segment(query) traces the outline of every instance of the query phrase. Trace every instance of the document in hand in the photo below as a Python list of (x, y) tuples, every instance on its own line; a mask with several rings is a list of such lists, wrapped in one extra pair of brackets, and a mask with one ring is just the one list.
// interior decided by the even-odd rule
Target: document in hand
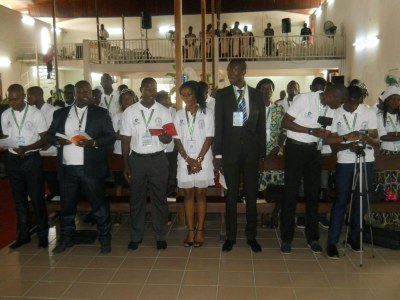
[(175, 127), (173, 123), (168, 123), (164, 125), (163, 124), (162, 128), (149, 128), (149, 131), (152, 136), (157, 136), (162, 134), (165, 133), (170, 136), (177, 136), (177, 132)]
[(75, 144), (82, 140), (89, 140), (93, 139), (86, 133), (84, 132), (80, 132), (69, 136), (59, 133), (56, 133), (56, 136), (59, 137), (63, 138), (70, 141)]
[(15, 140), (14, 139), (7, 137), (9, 138), (0, 139), (0, 148), (6, 149), (11, 148), (18, 148), (18, 146)]

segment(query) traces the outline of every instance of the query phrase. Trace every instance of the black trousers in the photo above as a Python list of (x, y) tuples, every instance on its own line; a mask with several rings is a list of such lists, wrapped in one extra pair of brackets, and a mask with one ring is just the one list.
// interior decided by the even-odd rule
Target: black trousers
[(257, 235), (257, 208), (256, 204), (258, 187), (258, 175), (259, 161), (258, 156), (248, 155), (241, 148), (241, 153), (237, 161), (233, 162), (225, 162), (223, 159), (223, 166), (224, 174), (227, 186), (226, 205), (226, 231), (227, 239), (232, 240), (236, 240), (237, 230), (237, 205), (240, 181), (240, 175), (243, 174), (244, 188), (244, 195), (246, 202), (246, 220), (247, 222), (245, 232), (247, 239), (255, 239)]
[(96, 220), (97, 227), (99, 234), (99, 240), (101, 244), (111, 243), (111, 222), (109, 202), (105, 198), (105, 178), (90, 178), (84, 175), (84, 167), (81, 165), (77, 166), (73, 165), (71, 166), (63, 165), (63, 177), (60, 181), (61, 203), (61, 230), (60, 241), (66, 243), (72, 240), (75, 230), (75, 220), (77, 203), (80, 197), (81, 193), (89, 200), (92, 211), (92, 215)]
[(291, 243), (294, 237), (295, 219), (295, 214), (298, 197), (301, 178), (303, 177), (304, 183), (304, 188), (306, 204), (306, 225), (305, 232), (308, 243), (319, 239), (318, 222), (318, 205), (322, 159), (321, 152), (314, 146), (292, 144), (288, 139), (284, 149), (285, 161), (285, 192), (282, 204), (281, 221), (280, 229), (282, 242)]
[(47, 238), (49, 226), (48, 225), (48, 218), (44, 190), (44, 185), (42, 169), (42, 161), (38, 151), (21, 156), (15, 155), (10, 153), (8, 156), (8, 171), (11, 188), (16, 207), (17, 219), (17, 239), (29, 238), (29, 230), (28, 217), (29, 213), (28, 196), (30, 197), (38, 226), (38, 230), (37, 233), (40, 238)]
[(168, 174), (168, 178), (167, 195), (175, 191), (177, 186), (177, 158), (178, 152), (176, 151), (172, 151), (174, 152), (166, 152), (166, 156), (168, 160), (169, 167)]

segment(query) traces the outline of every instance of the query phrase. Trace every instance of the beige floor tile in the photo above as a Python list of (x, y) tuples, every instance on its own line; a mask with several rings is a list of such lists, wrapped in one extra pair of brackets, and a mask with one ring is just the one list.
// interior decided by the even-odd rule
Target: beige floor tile
[(191, 249), (190, 248), (186, 248), (182, 246), (168, 246), (167, 251), (160, 251), (159, 256), (160, 257), (167, 258), (165, 257), (171, 258), (175, 257), (176, 258), (187, 258), (189, 255), (191, 251)]
[(100, 248), (100, 247), (97, 243), (93, 245), (75, 245), (75, 246), (71, 248), (70, 252), (67, 254), (72, 255), (91, 256), (95, 256), (95, 255), (99, 254)]
[(356, 273), (346, 273), (340, 272), (342, 273), (326, 273), (326, 275), (331, 286), (331, 287), (338, 288), (368, 288), (365, 281), (363, 279), (362, 274)]
[(79, 275), (84, 269), (78, 268), (66, 268), (56, 267), (58, 268), (53, 268), (40, 280), (43, 282), (73, 282)]
[(167, 270), (152, 270), (147, 280), (146, 284), (181, 284), (182, 279), (184, 271), (178, 270), (171, 270), (173, 271)]
[(24, 266), (29, 266), (34, 267), (32, 266), (39, 267), (55, 267), (57, 263), (61, 258), (60, 256), (39, 255), (38, 255), (35, 256), (24, 264)]
[(289, 273), (281, 273), (273, 272), (275, 273), (265, 272), (254, 272), (255, 282), (256, 286), (273, 287), (292, 287), (292, 283), (290, 278)]
[(107, 283), (110, 281), (113, 276), (115, 272), (115, 270), (111, 269), (84, 269), (79, 275), (76, 280), (76, 282), (95, 283)]
[(254, 286), (254, 276), (253, 272), (244, 272), (240, 271), (228, 272), (223, 271), (219, 272), (219, 285), (222, 286)]
[(147, 246), (139, 245), (139, 248), (133, 251), (131, 250), (128, 251), (127, 256), (136, 257), (156, 257), (159, 255), (159, 251), (157, 251), (156, 247), (152, 246), (151, 247)]
[(335, 273), (340, 272), (344, 273), (349, 272), (356, 272), (356, 268), (352, 262), (346, 258), (341, 257), (341, 258), (337, 260), (329, 259), (325, 259), (323, 258), (319, 260), (319, 263), (324, 272), (328, 273), (332, 272)]
[(115, 256), (126, 256), (128, 252), (128, 249), (126, 245), (124, 246), (120, 246), (112, 244), (112, 249), (111, 253), (104, 254), (98, 253), (99, 256), (108, 256), (106, 257)]
[(290, 278), (291, 276), (293, 286), (296, 287), (303, 287), (307, 288), (320, 287), (329, 287), (329, 283), (327, 279), (326, 278), (324, 273), (308, 273), (304, 272), (306, 273), (290, 273)]
[(157, 259), (153, 267), (153, 269), (159, 269), (178, 270), (184, 270), (186, 266), (187, 262), (187, 258), (157, 258)]
[(372, 289), (375, 299), (384, 300), (389, 300), (398, 299), (400, 294), (400, 287), (396, 287), (398, 288), (376, 288)]
[(219, 268), (219, 263), (220, 263), (218, 259), (190, 259), (187, 265), (186, 270), (205, 270), (212, 271), (210, 270), (217, 271)]
[(242, 246), (239, 244), (243, 243), (243, 247), (238, 247), (235, 245), (232, 250), (233, 251), (227, 252), (222, 252), (222, 256), (220, 256), (224, 259), (251, 259), (252, 257), (252, 253), (250, 248), (248, 245), (244, 245), (245, 242), (241, 241), (240, 243), (237, 239), (237, 244), (240, 246)]
[(318, 262), (317, 261), (305, 260), (288, 260), (286, 261), (289, 272), (306, 272), (310, 273), (315, 272), (322, 272), (322, 270)]
[[(174, 300), (177, 298), (179, 290), (179, 285), (145, 285), (138, 299), (143, 300), (153, 300), (157, 299), (168, 300)], [(160, 298), (160, 295), (162, 295), (162, 298)]]
[(193, 248), (191, 252), (190, 253), (190, 259), (195, 258), (210, 258), (219, 259), (221, 255), (221, 248), (219, 247), (201, 247), (199, 248)]
[(259, 259), (258, 259), (254, 259), (253, 261), (254, 271), (265, 272), (287, 272), (287, 268), (285, 262), (282, 260)]
[(106, 285), (102, 284), (84, 283), (74, 283), (70, 288), (66, 291), (62, 297), (64, 299), (98, 299), (99, 297), (102, 293), (106, 286)]
[(94, 257), (92, 261), (86, 266), (89, 268), (118, 268), (124, 260), (124, 258), (122, 257)]
[(223, 258), (225, 259), (221, 259), (220, 270), (225, 271), (253, 271), (253, 261), (248, 259), (227, 259)]
[(271, 249), (267, 248), (263, 248), (262, 251), (263, 252), (253, 253), (253, 259), (267, 259), (278, 260), (282, 260), (283, 258), (283, 256), (279, 248)]
[(344, 300), (377, 300), (375, 299), (384, 300), (393, 300), (397, 298), (390, 298), (380, 297), (382, 296), (377, 297), (367, 288), (334, 288), (332, 289), (337, 298), (337, 299)]
[(24, 281), (25, 280), (29, 281), (32, 280), (38, 280), (42, 278), (45, 274), (49, 272), (50, 268), (44, 267), (34, 267), (25, 266), (21, 267), (7, 267), (1, 268), (0, 275), (0, 280), (5, 280), (16, 279)]
[(61, 257), (59, 261), (57, 263), (56, 267), (60, 267), (79, 268), (84, 268), (92, 261), (93, 257), (87, 256), (86, 256), (66, 255)]
[(27, 261), (31, 260), (35, 255), (27, 254), (21, 254), (17, 252), (10, 252), (12, 253), (7, 253), (3, 255), (0, 255), (0, 265), (1, 267), (12, 266), (20, 266), (24, 265)]
[(25, 295), (27, 297), (31, 297), (52, 298), (60, 298), (70, 285), (70, 283), (64, 282), (57, 282), (59, 283), (51, 282), (40, 282), (31, 288)]
[(400, 286), (400, 276), (396, 275), (395, 277), (393, 274), (366, 274), (362, 273), (362, 278), (370, 288), (399, 288)]
[(217, 299), (220, 300), (244, 300), (242, 299), (251, 300), (256, 299), (256, 291), (254, 287), (240, 287), (226, 286), (222, 286), (218, 288)]
[(182, 286), (178, 297), (179, 300), (197, 300), (212, 299), (216, 299), (217, 291), (217, 287), (203, 286)]
[(261, 229), (262, 230), (258, 230), (257, 237), (261, 239), (273, 239), (277, 240), (277, 234), (275, 230)]
[(263, 249), (278, 249), (280, 248), (280, 244), (278, 240), (275, 238), (257, 238), (257, 240)]
[(381, 248), (377, 248), (376, 250), (379, 256), (383, 257), (386, 260), (400, 260), (400, 251), (398, 250), (385, 249)]
[[(289, 255), (285, 255), (285, 259), (288, 260), (314, 260), (316, 259), (316, 255), (309, 249), (293, 249), (291, 254)], [(319, 257), (322, 255), (318, 255)]]
[(126, 257), (123, 261), (120, 266), (121, 269), (151, 269), (153, 266), (156, 260), (156, 258), (148, 257)]
[(188, 270), (190, 271), (185, 271), (183, 280), (182, 284), (185, 285), (217, 285), (218, 283), (218, 272), (214, 271), (192, 271)]
[(141, 284), (145, 283), (149, 273), (149, 270), (143, 270), (125, 269), (121, 269), (116, 272), (111, 281), (111, 283), (133, 284)]
[(257, 287), (256, 290), (258, 299), (264, 299), (285, 300), (296, 300), (296, 297), (293, 289), (291, 288), (281, 288), (261, 287)]
[(11, 297), (16, 297), (24, 295), (29, 289), (37, 283), (37, 281), (22, 281), (18, 279), (14, 279), (10, 280), (0, 281), (0, 296)]
[(108, 285), (107, 285), (100, 298), (100, 300), (121, 299), (121, 300), (126, 299), (128, 300), (137, 299), (138, 296), (142, 288), (142, 285), (126, 284), (110, 284)]
[(328, 300), (338, 300), (337, 295), (336, 296), (332, 289), (328, 288), (295, 288), (295, 292), (297, 299), (298, 300)]

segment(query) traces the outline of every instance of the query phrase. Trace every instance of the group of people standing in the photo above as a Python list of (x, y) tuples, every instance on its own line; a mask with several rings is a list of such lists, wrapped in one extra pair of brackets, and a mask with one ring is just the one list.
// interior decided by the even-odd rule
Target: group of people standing
[[(101, 253), (111, 253), (111, 225), (110, 208), (105, 196), (105, 180), (109, 173), (107, 163), (107, 149), (114, 144), (114, 153), (122, 157), (124, 169), (119, 175), (118, 184), (130, 186), (130, 236), (128, 246), (129, 250), (136, 250), (144, 239), (147, 197), (149, 192), (151, 202), (153, 231), (157, 250), (167, 249), (168, 217), (167, 195), (171, 172), (166, 150), (170, 145), (177, 150), (176, 175), (177, 185), (184, 191), (184, 205), (188, 230), (183, 245), (187, 247), (201, 247), (205, 241), (206, 188), (214, 183), (214, 170), (222, 173), (226, 182), (226, 239), (222, 247), (222, 251), (231, 251), (236, 243), (237, 231), (237, 204), (241, 179), (243, 183), (242, 194), (246, 202), (246, 225), (245, 232), (247, 243), (255, 253), (263, 250), (257, 239), (257, 191), (266, 187), (277, 179), (284, 187), (280, 227), (282, 253), (290, 254), (294, 234), (296, 205), (302, 179), (306, 201), (306, 218), (305, 233), (308, 244), (313, 252), (321, 253), (318, 228), (318, 205), (322, 161), (321, 150), (329, 145), (339, 154), (336, 172), (336, 197), (332, 210), (327, 245), (327, 255), (331, 258), (339, 258), (337, 247), (350, 191), (356, 155), (360, 145), (364, 146), (369, 184), (373, 181), (374, 147), (382, 140), (382, 149), (391, 154), (399, 154), (399, 124), (400, 88), (391, 86), (381, 96), (382, 104), (378, 113), (363, 103), (365, 92), (360, 86), (327, 85), (322, 78), (316, 78), (311, 86), (311, 92), (300, 94), (299, 84), (293, 80), (287, 85), (288, 98), (275, 102), (271, 101), (275, 86), (271, 79), (263, 78), (254, 89), (245, 82), (246, 66), (245, 60), (233, 59), (228, 63), (227, 72), (230, 85), (217, 91), (215, 100), (208, 96), (208, 86), (194, 81), (185, 82), (177, 89), (186, 106), (177, 112), (170, 108), (168, 96), (157, 92), (157, 82), (152, 78), (143, 78), (140, 89), (141, 96), (138, 102), (134, 92), (125, 86), (115, 92), (112, 87), (113, 81), (109, 74), (102, 75), (99, 107), (94, 104), (91, 85), (85, 80), (75, 83), (73, 101), (69, 106), (55, 110), (46, 109), (42, 101), (26, 103), (24, 88), (16, 83), (8, 88), (10, 108), (1, 115), (3, 138), (8, 137), (16, 144), (9, 149), (9, 177), (17, 211), (17, 239), (10, 247), (15, 249), (30, 242), (27, 219), (27, 195), (31, 198), (38, 225), (39, 247), (48, 247), (48, 227), (39, 150), (51, 145), (57, 148), (57, 172), (60, 186), (61, 204), (60, 237), (53, 252), (61, 253), (74, 244), (76, 206), (81, 192), (89, 199), (97, 226)], [(354, 201), (348, 243), (354, 251), (361, 251), (357, 221), (360, 213), (359, 202)], [(264, 159), (268, 156), (285, 154), (285, 171), (264, 171)], [(159, 129), (172, 126), (177, 132), (172, 134)], [(74, 141), (70, 137), (84, 134), (87, 138)], [(44, 114), (53, 116), (46, 119)]]

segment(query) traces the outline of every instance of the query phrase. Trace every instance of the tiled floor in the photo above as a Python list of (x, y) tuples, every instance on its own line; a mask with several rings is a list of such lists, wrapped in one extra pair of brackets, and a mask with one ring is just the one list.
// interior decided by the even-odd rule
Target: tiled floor
[[(0, 299), (7, 299), (188, 299), (241, 299), (285, 299), (321, 299), (325, 300), (358, 299), (366, 300), (373, 299), (385, 300), (398, 299), (400, 292), (400, 251), (396, 251), (375, 247), (375, 259), (371, 257), (371, 247), (365, 246), (363, 267), (359, 268), (359, 255), (348, 251), (346, 256), (336, 261), (330, 260), (324, 255), (315, 255), (307, 247), (302, 231), (296, 230), (293, 254), (284, 256), (279, 251), (279, 232), (273, 229), (259, 228), (259, 241), (263, 247), (263, 252), (254, 254), (246, 244), (243, 232), (244, 224), (240, 223), (238, 242), (231, 253), (222, 253), (219, 235), (220, 223), (217, 215), (208, 216), (205, 245), (199, 249), (184, 248), (182, 245), (186, 232), (182, 226), (172, 225), (168, 240), (168, 249), (164, 251), (156, 251), (149, 222), (144, 242), (137, 251), (128, 251), (127, 247), (129, 232), (127, 217), (123, 218), (123, 225), (114, 225), (113, 250), (110, 255), (100, 255), (98, 244), (90, 245), (77, 245), (58, 255), (53, 255), (51, 251), (55, 244), (55, 227), (51, 231), (51, 245), (48, 250), (38, 250), (35, 240), (16, 251), (11, 251), (6, 248), (0, 251)], [(326, 231), (321, 229), (321, 240), (323, 245), (326, 238)]]

